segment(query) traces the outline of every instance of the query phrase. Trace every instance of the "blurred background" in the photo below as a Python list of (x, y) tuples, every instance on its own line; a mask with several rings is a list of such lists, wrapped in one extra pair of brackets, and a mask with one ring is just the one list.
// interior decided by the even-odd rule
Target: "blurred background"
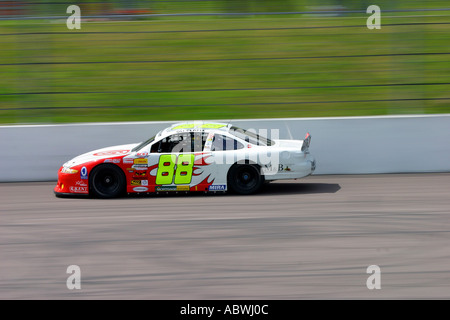
[[(68, 1), (34, 0), (30, 1), (0, 1), (0, 124), (41, 123), (262, 118), (450, 113), (450, 1), (386, 0), (377, 1), (335, 0), (166, 0)], [(66, 25), (67, 7), (73, 4), (80, 6), (82, 17), (81, 30), (69, 30)], [(381, 6), (381, 30), (369, 30), (366, 26), (368, 5)]]

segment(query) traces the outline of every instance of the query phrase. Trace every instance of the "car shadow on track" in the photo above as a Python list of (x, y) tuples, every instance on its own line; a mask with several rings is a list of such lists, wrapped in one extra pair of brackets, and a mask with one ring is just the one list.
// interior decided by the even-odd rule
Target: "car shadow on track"
[(265, 184), (262, 189), (259, 195), (277, 195), (300, 194), (313, 194), (334, 193), (338, 192), (341, 188), (339, 184), (333, 183), (283, 183), (277, 182), (273, 183)]
[(327, 183), (285, 183), (276, 182), (272, 183), (264, 184), (260, 191), (258, 193), (249, 195), (240, 195), (230, 192), (207, 192), (209, 193), (198, 192), (187, 193), (181, 192), (171, 192), (143, 195), (131, 194), (126, 197), (130, 198), (138, 198), (145, 197), (143, 198), (156, 197), (198, 197), (231, 196), (239, 196), (246, 197), (279, 195), (310, 194), (319, 194), (334, 193), (338, 192), (341, 188), (339, 184)]
[[(249, 197), (254, 196), (290, 195), (297, 194), (319, 194), (336, 193), (341, 189), (340, 185), (335, 183), (291, 183), (276, 182), (272, 183), (264, 184), (259, 192), (251, 195), (237, 195), (233, 193), (223, 192), (210, 192), (206, 193), (202, 192), (164, 192), (156, 194), (130, 194), (115, 199), (134, 198), (168, 197), (194, 197), (227, 196), (245, 196)], [(81, 196), (76, 194), (71, 195), (59, 196), (62, 198), (72, 198), (88, 199), (86, 195)], [(95, 199), (94, 197), (89, 199)], [(109, 200), (115, 200), (114, 198)]]

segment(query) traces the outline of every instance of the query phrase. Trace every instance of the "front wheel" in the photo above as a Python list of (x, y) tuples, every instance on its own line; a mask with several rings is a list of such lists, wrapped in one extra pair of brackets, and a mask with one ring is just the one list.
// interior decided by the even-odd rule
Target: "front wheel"
[(105, 164), (94, 168), (90, 175), (90, 184), (93, 195), (102, 198), (114, 198), (119, 196), (123, 194), (125, 190), (126, 183), (126, 179), (122, 170), (118, 167), (114, 165), (109, 164)]
[(231, 167), (228, 173), (228, 184), (231, 190), (239, 194), (252, 194), (257, 192), (261, 187), (265, 179), (261, 176), (260, 171), (258, 166), (249, 164), (241, 165), (236, 164)]

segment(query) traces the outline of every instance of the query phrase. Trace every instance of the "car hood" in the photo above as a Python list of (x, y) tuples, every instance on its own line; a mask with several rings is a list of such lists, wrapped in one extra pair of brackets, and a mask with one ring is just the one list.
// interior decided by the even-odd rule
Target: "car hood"
[(107, 159), (108, 158), (121, 158), (126, 155), (130, 154), (132, 149), (139, 144), (136, 143), (132, 144), (121, 145), (103, 148), (88, 152), (78, 156), (70, 160), (63, 165), (65, 167), (73, 167), (87, 162)]

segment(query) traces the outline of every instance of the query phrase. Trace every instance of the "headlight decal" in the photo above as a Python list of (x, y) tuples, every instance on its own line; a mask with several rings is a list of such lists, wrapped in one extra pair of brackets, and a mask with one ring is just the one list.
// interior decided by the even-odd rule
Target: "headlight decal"
[(60, 171), (63, 173), (72, 174), (78, 173), (78, 170), (73, 169), (65, 167), (62, 167), (64, 168)]

